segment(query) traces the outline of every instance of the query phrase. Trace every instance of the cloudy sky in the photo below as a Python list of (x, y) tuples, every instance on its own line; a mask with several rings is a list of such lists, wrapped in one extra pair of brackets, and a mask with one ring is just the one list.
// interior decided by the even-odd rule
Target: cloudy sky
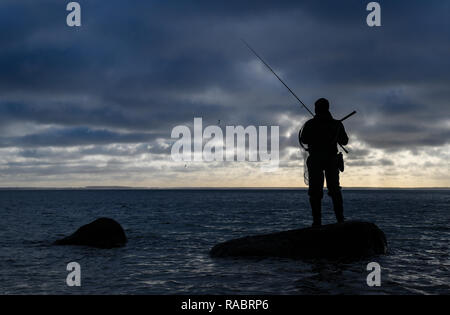
[[(79, 186), (200, 187), (303, 187), (303, 160), (296, 135), (309, 115), (240, 41), (243, 37), (262, 55), (310, 107), (319, 96), (330, 99), (332, 113), (337, 119), (356, 109), (359, 113), (344, 123), (350, 139), (342, 185), (348, 187), (449, 187), (450, 133), (450, 4), (449, 0), (417, 1), (380, 1), (382, 26), (370, 28), (366, 23), (368, 1), (263, 1), (173, 0), (157, 1), (81, 0), (82, 27), (67, 27), (66, 22), (68, 0), (2, 0), (0, 6), (0, 186), (69, 187)], [(172, 129), (178, 125), (192, 126), (194, 117), (202, 117), (204, 125), (229, 125), (280, 126), (280, 168), (272, 173), (263, 172), (259, 162), (176, 162), (171, 159)]]

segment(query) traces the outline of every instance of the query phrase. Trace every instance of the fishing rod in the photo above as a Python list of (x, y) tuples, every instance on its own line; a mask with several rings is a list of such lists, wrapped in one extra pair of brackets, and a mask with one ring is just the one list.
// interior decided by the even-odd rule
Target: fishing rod
[(339, 120), (341, 121), (341, 122), (354, 115), (355, 113), (356, 115), (356, 111), (354, 111), (352, 112), (343, 118)]
[(256, 52), (245, 40), (241, 39), (246, 46), (254, 53), (256, 57), (258, 57), (263, 64), (273, 73), (276, 77), (290, 92), (300, 103), (314, 118), (314, 114), (312, 112), (299, 98), (287, 85), (277, 74), (258, 54)]
[[(259, 56), (259, 54), (243, 39), (241, 39), (242, 41), (253, 54), (271, 71), (276, 77), (289, 91), (300, 103), (313, 117), (315, 116), (312, 112), (300, 99), (289, 87), (277, 74), (269, 65), (269, 64), (265, 62), (263, 58)], [(341, 122), (352, 116), (357, 113), (354, 110), (353, 112), (349, 114), (340, 120)], [(348, 154), (348, 150), (345, 149), (343, 145), (339, 144), (342, 149)]]

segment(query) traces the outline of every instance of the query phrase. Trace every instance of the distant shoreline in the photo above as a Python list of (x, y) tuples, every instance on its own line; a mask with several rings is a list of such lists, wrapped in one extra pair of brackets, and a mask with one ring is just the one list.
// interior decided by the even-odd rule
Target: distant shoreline
[[(0, 187), (0, 191), (16, 191), (39, 190), (43, 191), (48, 190), (62, 190), (66, 191), (77, 190), (77, 191), (82, 190), (90, 191), (95, 190), (138, 190), (161, 191), (184, 191), (188, 190), (209, 191), (222, 191), (243, 190), (241, 191), (250, 190), (274, 190), (272, 191), (280, 190), (307, 190), (307, 187), (139, 187), (117, 186), (88, 186), (84, 187)], [(450, 187), (409, 187), (405, 188), (401, 187), (343, 187), (343, 190), (407, 190), (450, 190)]]

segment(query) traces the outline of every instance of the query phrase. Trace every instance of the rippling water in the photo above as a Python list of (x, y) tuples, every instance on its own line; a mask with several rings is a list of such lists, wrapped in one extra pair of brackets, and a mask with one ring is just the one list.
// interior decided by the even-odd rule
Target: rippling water
[[(450, 294), (449, 257), (450, 223), (450, 190), (418, 190), (414, 191), (358, 190), (344, 190), (346, 218), (372, 221), (386, 233), (390, 250), (389, 255), (373, 257), (353, 263), (329, 263), (325, 261), (297, 261), (286, 259), (213, 259), (208, 256), (209, 249), (218, 242), (247, 235), (271, 232), (308, 226), (311, 220), (306, 191), (298, 190), (110, 190), (63, 190), (59, 191), (0, 191), (0, 293), (5, 294), (223, 294)], [(103, 216), (114, 218), (123, 226), (129, 239), (126, 247), (108, 250), (79, 247), (51, 246), (51, 242), (71, 233), (80, 226)], [(66, 264), (74, 260), (81, 265), (82, 287), (66, 287)], [(368, 287), (366, 265), (372, 261), (378, 262), (382, 268), (382, 287)], [(330, 200), (324, 198), (324, 223), (334, 222)]]

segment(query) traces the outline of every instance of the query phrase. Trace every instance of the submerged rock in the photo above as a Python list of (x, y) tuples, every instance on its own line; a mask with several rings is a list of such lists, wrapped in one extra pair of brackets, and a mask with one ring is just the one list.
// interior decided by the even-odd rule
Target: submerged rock
[(107, 248), (120, 247), (125, 245), (127, 241), (127, 238), (121, 225), (114, 220), (109, 218), (100, 218), (92, 222), (79, 228), (76, 232), (69, 236), (56, 241), (53, 245), (82, 245), (100, 248)]
[(366, 222), (354, 221), (347, 221), (347, 222), (286, 231), (269, 234), (246, 237), (232, 240), (218, 244), (211, 249), (210, 254), (213, 257), (277, 257), (299, 259), (308, 259), (312, 258), (327, 259), (357, 259), (378, 254), (386, 254), (387, 250), (387, 243), (385, 235), (375, 224)]

